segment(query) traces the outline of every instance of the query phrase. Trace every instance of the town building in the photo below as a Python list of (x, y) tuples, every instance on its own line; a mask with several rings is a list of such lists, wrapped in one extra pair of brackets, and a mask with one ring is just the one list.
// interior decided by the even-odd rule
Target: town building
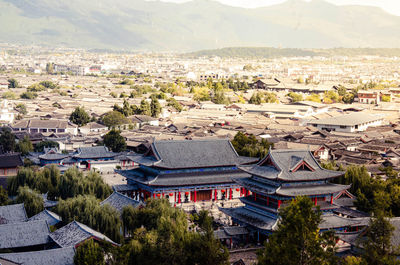
[(127, 178), (127, 183), (136, 187), (136, 189), (126, 193), (140, 200), (144, 200), (150, 197), (155, 198), (166, 198), (174, 205), (189, 202), (206, 201), (231, 200), (245, 195), (240, 189), (240, 185), (234, 182), (231, 178), (245, 178), (250, 175), (238, 169), (238, 165), (243, 165), (257, 162), (257, 158), (242, 157), (238, 155), (229, 140), (212, 139), (212, 140), (154, 141), (145, 154), (130, 157), (140, 167), (130, 170), (123, 170), (119, 172)]
[(388, 101), (390, 102), (392, 98), (392, 94), (391, 91), (371, 90), (359, 90), (357, 93), (358, 102), (362, 103), (371, 104), (378, 104), (382, 101)]
[[(309, 150), (270, 150), (267, 156), (255, 165), (238, 167), (243, 171), (251, 175), (250, 177), (234, 179), (236, 183), (240, 185), (245, 196), (239, 199), (246, 205), (238, 208), (222, 208), (221, 210), (233, 218), (233, 222), (245, 226), (250, 230), (257, 233), (259, 239), (260, 234), (268, 235), (276, 229), (279, 218), (279, 211), (283, 208), (290, 204), (290, 202), (298, 196), (308, 196), (325, 214), (320, 229), (323, 230), (333, 229), (341, 231), (350, 231), (355, 230), (368, 224), (368, 220), (349, 208), (344, 211), (342, 205), (347, 204), (355, 197), (346, 190), (351, 186), (349, 185), (332, 184), (330, 181), (344, 174), (344, 172), (323, 169), (318, 163)], [(339, 213), (343, 216), (345, 211), (347, 216), (356, 217), (357, 218), (347, 218), (339, 216), (335, 213)]]
[(22, 120), (15, 123), (11, 126), (14, 132), (20, 132), (22, 131), (30, 133), (45, 133), (49, 132), (58, 133), (69, 133), (73, 135), (78, 135), (78, 127), (66, 120), (54, 120), (56, 119), (48, 120), (32, 119), (30, 120)]
[(14, 176), (17, 175), (19, 167), (23, 166), (23, 162), (20, 154), (18, 153), (6, 153), (4, 154), (0, 154), (0, 185), (4, 187), (5, 189), (7, 186), (7, 180), (10, 176)]
[(364, 112), (353, 112), (355, 113), (346, 114), (334, 117), (320, 119), (318, 120), (314, 120), (306, 121), (307, 125), (312, 126), (320, 130), (332, 131), (345, 132), (355, 132), (366, 131), (370, 127), (374, 127), (379, 126), (384, 124), (384, 117), (381, 115), (377, 115), (371, 114)]

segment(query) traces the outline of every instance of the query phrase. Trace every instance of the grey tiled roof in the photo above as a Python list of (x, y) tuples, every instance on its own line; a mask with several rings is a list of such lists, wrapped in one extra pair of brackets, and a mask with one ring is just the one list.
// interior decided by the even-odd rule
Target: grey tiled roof
[(0, 225), (4, 224), (22, 222), (26, 221), (28, 219), (26, 213), (24, 206), (24, 204), (13, 204), (15, 205), (0, 206)]
[(318, 120), (313, 120), (308, 122), (308, 124), (330, 125), (334, 125), (353, 126), (358, 125), (383, 119), (382, 115), (376, 115), (370, 114), (363, 112), (356, 112), (354, 113), (346, 114), (334, 117), (327, 118)]
[(255, 212), (248, 209), (244, 207), (238, 207), (236, 208), (221, 208), (220, 210), (227, 214), (228, 215), (242, 222), (260, 229), (270, 231), (274, 230), (276, 227), (278, 219), (268, 217)]
[(91, 158), (100, 158), (104, 157), (108, 158), (109, 157), (113, 157), (117, 155), (116, 153), (111, 152), (104, 146), (96, 146), (94, 147), (82, 147), (78, 149), (78, 154), (77, 154), (73, 157), (80, 158), (84, 158), (82, 159)]
[(151, 147), (158, 161), (156, 164), (157, 167), (168, 168), (196, 168), (205, 167), (226, 166), (230, 166), (257, 161), (257, 159), (251, 158), (245, 158), (239, 157), (229, 140), (210, 139), (208, 140), (192, 140), (170, 141), (154, 141)]
[(122, 172), (123, 175), (128, 178), (147, 185), (158, 186), (174, 186), (195, 185), (214, 184), (229, 183), (233, 183), (233, 178), (237, 179), (249, 177), (249, 174), (236, 170), (212, 171), (194, 172), (180, 173), (162, 174), (155, 176), (149, 176), (142, 172), (138, 169), (133, 169), (133, 170)]
[(137, 189), (137, 186), (136, 185), (128, 184), (116, 184), (118, 185), (113, 185), (112, 187), (114, 191), (119, 192), (132, 191)]
[(118, 245), (118, 244), (114, 242), (110, 239), (104, 235), (79, 222), (74, 221), (55, 231), (50, 234), (51, 239), (55, 242), (61, 247), (74, 247), (78, 244), (88, 239), (93, 237), (100, 240), (104, 240), (110, 242), (111, 244)]
[[(344, 174), (344, 172), (323, 169), (316, 160), (310, 151), (306, 150), (294, 150), (291, 149), (287, 150), (270, 150), (269, 154), (261, 161), (257, 165), (251, 166), (243, 166), (239, 168), (250, 174), (266, 178), (275, 180), (277, 179), (285, 181), (307, 181), (328, 179), (337, 177)], [(314, 171), (304, 170), (300, 170), (294, 171), (297, 165), (303, 162), (303, 161), (312, 167)], [(271, 158), (272, 162), (276, 167), (263, 164), (267, 157)]]
[(110, 196), (100, 203), (101, 205), (108, 204), (113, 207), (121, 213), (122, 213), (123, 208), (126, 206), (132, 205), (133, 207), (137, 207), (141, 205), (141, 202), (135, 200), (129, 197), (118, 192), (113, 192)]
[(40, 155), (39, 158), (45, 160), (61, 160), (66, 158), (70, 156), (66, 154), (54, 153), (45, 153), (47, 154)]
[(322, 221), (319, 226), (320, 229), (329, 229), (347, 227), (363, 226), (367, 226), (369, 222), (370, 218), (369, 217), (351, 218), (347, 218), (343, 217), (333, 214), (325, 214), (327, 215), (322, 215)]
[(47, 222), (43, 220), (38, 221), (24, 222), (9, 224), (0, 225), (0, 249), (13, 248), (32, 246), (46, 244), (50, 241), (49, 235), (50, 231)]
[(61, 221), (62, 220), (60, 216), (53, 212), (49, 211), (45, 209), (41, 212), (31, 217), (28, 221), (44, 220), (47, 221), (48, 225), (55, 225)]
[(24, 265), (74, 265), (74, 258), (75, 252), (73, 247), (68, 248), (62, 248), (46, 250), (38, 251), (26, 252), (14, 253), (0, 254), (0, 258), (2, 258)]
[(15, 168), (23, 165), (23, 162), (21, 157), (19, 153), (11, 153), (7, 154), (0, 154), (0, 168)]
[(294, 187), (284, 187), (277, 189), (276, 194), (284, 196), (294, 197), (299, 196), (321, 195), (324, 194), (331, 194), (348, 189), (352, 185), (343, 185), (327, 183), (328, 184), (314, 185), (305, 185)]
[(249, 233), (247, 229), (245, 227), (237, 226), (233, 226), (229, 227), (223, 227), (222, 229), (216, 230), (214, 232), (214, 237), (218, 239), (225, 239), (240, 235), (245, 235)]

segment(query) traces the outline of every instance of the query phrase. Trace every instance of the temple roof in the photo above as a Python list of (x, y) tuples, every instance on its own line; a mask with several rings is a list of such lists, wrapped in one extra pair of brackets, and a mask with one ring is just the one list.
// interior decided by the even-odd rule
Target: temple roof
[(332, 229), (346, 227), (367, 226), (369, 222), (370, 218), (369, 217), (349, 218), (342, 217), (338, 215), (334, 214), (325, 214), (327, 215), (322, 215), (322, 221), (319, 226), (320, 229)]
[(12, 204), (14, 205), (0, 206), (0, 225), (5, 224), (21, 222), (25, 222), (28, 218), (24, 207), (24, 204)]
[(306, 150), (291, 150), (271, 150), (266, 157), (257, 164), (252, 166), (241, 166), (240, 169), (250, 174), (273, 180), (292, 181), (308, 181), (330, 179), (343, 175), (344, 172), (323, 169), (316, 160), (310, 151)]
[(51, 239), (61, 247), (74, 247), (78, 244), (90, 238), (95, 238), (99, 240), (104, 240), (114, 245), (119, 245), (114, 242), (106, 236), (81, 223), (77, 222), (78, 221), (74, 221), (55, 231), (50, 234)]
[(46, 244), (50, 242), (49, 234), (50, 232), (47, 222), (43, 220), (38, 221), (24, 222), (0, 225), (0, 249), (15, 248), (31, 246), (40, 245)]
[(35, 215), (28, 219), (28, 221), (32, 221), (43, 220), (47, 221), (48, 225), (55, 225), (61, 221), (62, 221), (61, 217), (55, 213), (47, 210), (46, 209), (41, 212)]
[(129, 197), (118, 192), (113, 192), (112, 194), (99, 204), (103, 205), (108, 204), (122, 214), (123, 208), (126, 206), (132, 205), (134, 207), (139, 207), (142, 203)]
[(36, 264), (45, 265), (74, 265), (74, 257), (75, 253), (74, 248), (70, 247), (68, 248), (60, 248), (47, 250), (27, 252), (14, 253), (10, 253), (0, 254), (0, 259), (3, 258), (10, 261), (20, 264), (28, 265), (32, 264), (32, 265)]
[(275, 229), (277, 224), (278, 219), (276, 218), (268, 217), (255, 212), (250, 210), (245, 207), (238, 207), (236, 208), (221, 208), (220, 210), (222, 211), (233, 218), (237, 219), (239, 221), (263, 230), (271, 231)]
[(154, 166), (162, 168), (176, 169), (181, 168), (195, 168), (208, 167), (231, 166), (256, 162), (259, 159), (255, 158), (242, 157), (238, 155), (228, 139), (224, 140), (216, 139), (210, 139), (206, 140), (192, 140), (170, 141), (154, 141), (146, 154), (142, 156), (132, 156), (131, 159), (140, 164), (148, 166)]
[(160, 174), (155, 176), (151, 176), (146, 174), (138, 169), (132, 169), (134, 170), (125, 171), (120, 173), (129, 179), (132, 179), (138, 182), (146, 185), (157, 186), (176, 186), (199, 185), (214, 184), (231, 183), (233, 182), (233, 178), (237, 179), (250, 177), (247, 173), (236, 170), (227, 170), (217, 171), (217, 170), (197, 172), (188, 172), (178, 173)]
[(103, 146), (96, 146), (92, 147), (82, 147), (78, 148), (78, 154), (74, 155), (74, 157), (83, 159), (94, 158), (107, 158), (116, 156), (117, 154), (108, 150), (107, 147)]
[(19, 153), (8, 153), (4, 154), (0, 154), (0, 168), (14, 168), (16, 167), (23, 166), (23, 161)]
[(278, 195), (291, 197), (302, 196), (320, 195), (327, 194), (331, 194), (348, 189), (352, 185), (343, 185), (328, 183), (324, 184), (316, 185), (305, 185), (289, 187), (282, 187), (278, 189), (277, 188), (276, 194)]

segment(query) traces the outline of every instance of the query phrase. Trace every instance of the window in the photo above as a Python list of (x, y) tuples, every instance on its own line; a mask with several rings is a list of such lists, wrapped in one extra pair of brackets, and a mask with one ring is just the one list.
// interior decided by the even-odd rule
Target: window
[(347, 127), (342, 125), (340, 127), (341, 129), (345, 129)]

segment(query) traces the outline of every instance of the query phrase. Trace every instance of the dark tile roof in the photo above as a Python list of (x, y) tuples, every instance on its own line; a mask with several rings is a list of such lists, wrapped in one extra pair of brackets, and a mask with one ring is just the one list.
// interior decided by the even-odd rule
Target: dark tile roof
[(0, 206), (0, 225), (5, 224), (23, 222), (27, 221), (27, 215), (24, 206), (24, 204), (13, 204), (15, 205)]
[(151, 147), (155, 157), (157, 167), (174, 169), (175, 168), (196, 168), (205, 167), (228, 166), (243, 164), (257, 161), (257, 159), (251, 158), (244, 158), (239, 156), (234, 149), (229, 140), (210, 139), (208, 140), (192, 140), (170, 141), (154, 141)]
[(347, 218), (343, 217), (333, 214), (324, 214), (326, 215), (322, 215), (322, 221), (319, 226), (320, 229), (330, 229), (347, 227), (366, 226), (368, 225), (370, 219), (369, 217), (351, 218)]
[(178, 186), (195, 185), (214, 184), (229, 183), (233, 183), (233, 178), (237, 179), (249, 177), (249, 174), (236, 170), (212, 171), (194, 172), (180, 173), (162, 174), (155, 176), (150, 176), (139, 169), (132, 169), (134, 170), (120, 172), (122, 175), (129, 179), (131, 179), (144, 184), (154, 186)]
[(15, 262), (19, 264), (28, 265), (74, 265), (74, 258), (75, 252), (73, 246), (68, 248), (60, 248), (47, 250), (27, 252), (13, 253), (0, 254), (0, 258), (3, 258)]
[(125, 206), (127, 206), (131, 205), (134, 207), (139, 207), (142, 203), (131, 198), (118, 192), (113, 192), (110, 196), (100, 203), (102, 205), (108, 204), (117, 210), (122, 214), (122, 211)]
[(119, 184), (117, 185), (113, 185), (112, 187), (115, 192), (123, 192), (137, 190), (137, 186), (136, 185), (128, 184)]
[(106, 146), (97, 146), (93, 147), (82, 147), (78, 149), (78, 154), (77, 154), (73, 157), (85, 159), (90, 158), (103, 158), (103, 157), (107, 158), (116, 156), (118, 154), (109, 151)]
[[(252, 166), (243, 166), (239, 168), (250, 174), (270, 179), (277, 179), (285, 181), (307, 181), (328, 179), (337, 177), (344, 174), (344, 172), (323, 169), (316, 160), (310, 151), (306, 150), (270, 150), (267, 156), (256, 165)], [(297, 166), (304, 162), (309, 165), (313, 169), (312, 171), (306, 170), (295, 170)], [(266, 160), (270, 158), (273, 165), (265, 165)]]
[(32, 221), (43, 220), (47, 221), (48, 225), (52, 226), (57, 224), (58, 223), (62, 220), (60, 216), (53, 212), (49, 211), (45, 209), (41, 212), (35, 215), (28, 219), (28, 221)]
[(50, 231), (47, 222), (42, 220), (37, 221), (24, 222), (0, 225), (0, 249), (24, 247), (39, 245), (43, 245), (51, 242), (49, 237)]
[(328, 184), (312, 185), (304, 185), (296, 187), (285, 187), (279, 188), (276, 192), (276, 194), (283, 196), (295, 197), (298, 196), (308, 196), (315, 195), (332, 194), (341, 191), (349, 189), (351, 185), (343, 185), (327, 183)]
[(234, 218), (235, 219), (239, 220), (239, 221), (260, 229), (267, 231), (271, 231), (275, 229), (278, 221), (278, 220), (279, 219), (266, 216), (251, 210), (245, 207), (239, 207), (235, 208), (220, 208), (221, 211)]
[(78, 244), (88, 239), (93, 237), (99, 240), (104, 240), (109, 242), (114, 245), (119, 245), (104, 235), (98, 232), (83, 224), (76, 221), (74, 221), (55, 231), (50, 234), (51, 239), (61, 247), (74, 247)]
[(0, 168), (17, 168), (15, 167), (23, 166), (23, 161), (19, 153), (9, 153), (5, 154), (0, 154)]

